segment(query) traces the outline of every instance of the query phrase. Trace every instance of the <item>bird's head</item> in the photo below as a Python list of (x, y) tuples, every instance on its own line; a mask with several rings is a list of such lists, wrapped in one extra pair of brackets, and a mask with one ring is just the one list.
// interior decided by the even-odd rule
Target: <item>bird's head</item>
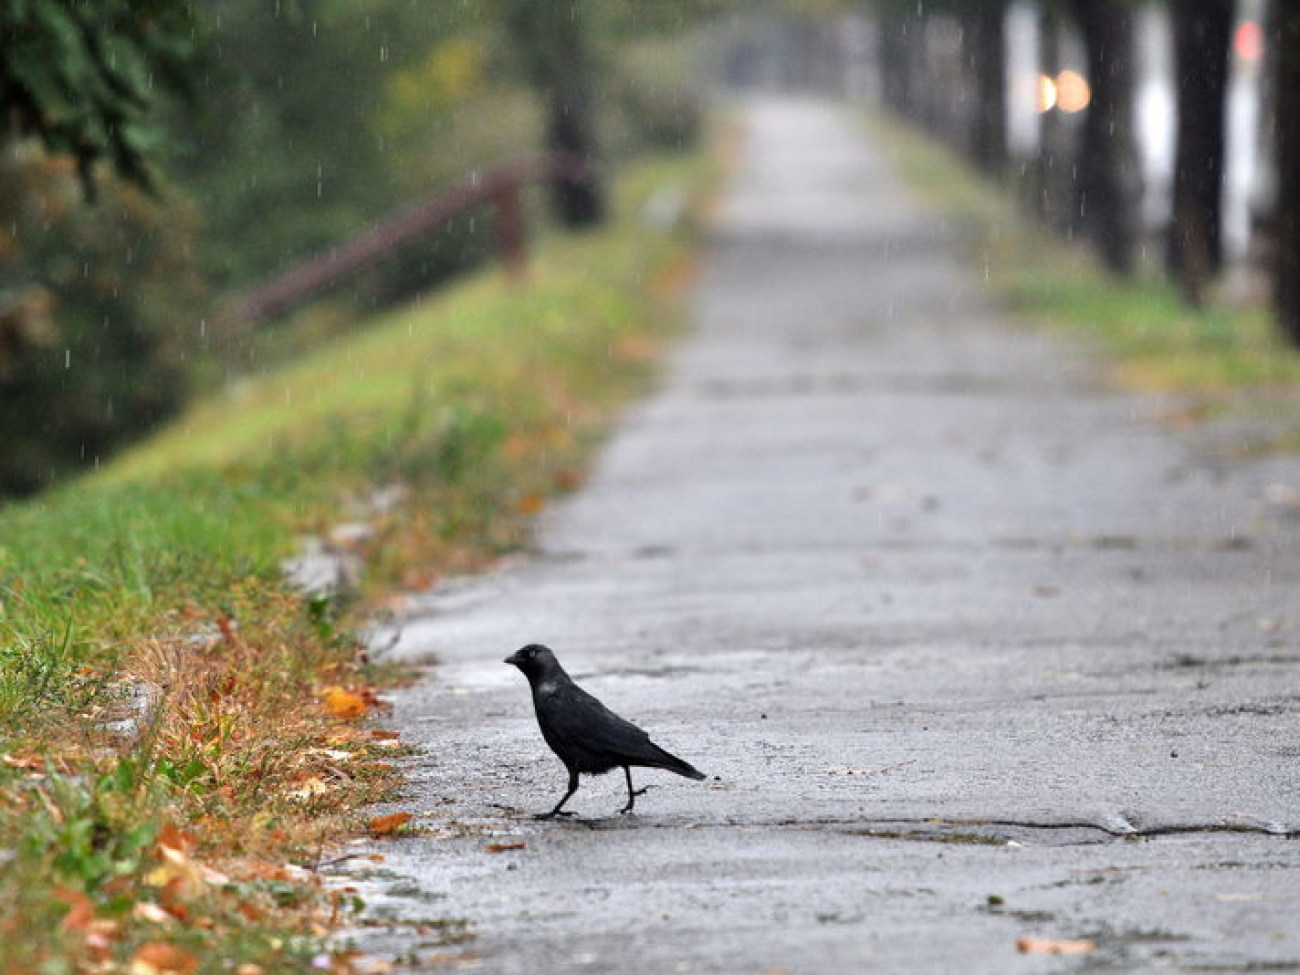
[(509, 657), (505, 658), (504, 662), (516, 666), (527, 676), (531, 679), (558, 667), (558, 663), (552, 651), (546, 646), (539, 644), (530, 644), (521, 648)]

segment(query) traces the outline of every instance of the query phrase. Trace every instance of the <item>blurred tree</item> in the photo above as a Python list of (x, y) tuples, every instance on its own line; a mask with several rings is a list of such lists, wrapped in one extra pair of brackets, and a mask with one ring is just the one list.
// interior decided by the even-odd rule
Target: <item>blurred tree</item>
[(1007, 53), (1005, 37), (1006, 0), (979, 0), (960, 7), (963, 29), (963, 51), (972, 78), (975, 103), (971, 115), (970, 155), (974, 162), (989, 174), (1000, 175), (1007, 162), (1007, 100), (1006, 69)]
[(527, 77), (544, 102), (547, 148), (573, 157), (584, 170), (555, 180), (553, 200), (556, 215), (566, 227), (581, 228), (598, 224), (605, 218), (605, 191), (598, 171), (600, 155), (596, 137), (595, 70), (588, 33), (590, 12), (587, 5), (544, 2), (536, 0), (498, 0), (513, 49)]
[(1293, 344), (1300, 345), (1300, 4), (1289, 0), (1278, 0), (1273, 13), (1276, 22), (1275, 159), (1277, 185), (1276, 208), (1277, 230), (1273, 261), (1276, 315), (1282, 331)]
[(79, 468), (89, 466), (173, 412), (186, 395), (186, 342), (178, 323), (196, 323), (202, 294), (189, 256), (193, 215), (182, 208), (167, 210), (143, 190), (157, 191), (156, 162), (171, 147), (161, 107), (168, 94), (186, 92), (199, 47), (198, 23), (191, 0), (0, 0), (0, 443), (0, 495), (32, 492)]
[(426, 10), (407, 13), (408, 5), (394, 2), (357, 4), (347, 0), (296, 0), (289, 4), (256, 0), (206, 0), (208, 19), (206, 70), (194, 82), (200, 110), (175, 113), (172, 123), (177, 143), (186, 148), (171, 165), (171, 175), (204, 212), (206, 225), (200, 253), (207, 271), (221, 288), (244, 285), (331, 245), (371, 223), (402, 198), (402, 188), (378, 125), (390, 76), (424, 56), (451, 16)]
[(1221, 270), (1223, 259), (1221, 212), (1225, 165), (1225, 123), (1230, 41), (1235, 7), (1233, 0), (1170, 0), (1174, 44), (1177, 97), (1176, 151), (1172, 186), (1172, 209), (1167, 251), (1168, 269), (1189, 304), (1202, 305), (1210, 280)]
[(30, 141), (12, 146), (0, 156), (0, 293), (10, 297), (0, 315), (0, 476), (0, 495), (25, 494), (49, 486), (61, 476), (96, 465), (119, 447), (166, 419), (182, 404), (188, 389), (188, 356), (198, 347), (205, 293), (190, 252), (196, 214), (175, 202), (167, 207), (126, 181), (101, 175), (96, 206), (84, 206), (75, 164), (65, 156), (49, 158)]
[[(1039, 113), (1040, 131), (1036, 170), (1036, 201), (1035, 211), (1040, 219), (1053, 230), (1068, 235), (1078, 229), (1077, 210), (1075, 206), (1074, 170), (1075, 166), (1072, 132), (1066, 127), (1064, 115), (1055, 109)], [(1063, 28), (1062, 11), (1058, 3), (1046, 2), (1039, 5), (1039, 72), (1049, 78), (1056, 78), (1064, 66), (1061, 52)]]
[(188, 91), (188, 72), (199, 43), (192, 0), (97, 0), (83, 3), (66, 0), (1, 0), (0, 5), (0, 140), (28, 134), (37, 137), (48, 150), (73, 157), (87, 193), (92, 192), (94, 164), (104, 159), (121, 175), (145, 187), (154, 186), (148, 159), (166, 142), (156, 111), (166, 91)]
[(1138, 220), (1141, 179), (1135, 132), (1134, 62), (1135, 12), (1136, 0), (1072, 0), (1072, 6), (1083, 37), (1092, 96), (1084, 120), (1078, 163), (1078, 210), (1082, 227), (1093, 240), (1106, 266), (1124, 276), (1133, 272), (1139, 232)]

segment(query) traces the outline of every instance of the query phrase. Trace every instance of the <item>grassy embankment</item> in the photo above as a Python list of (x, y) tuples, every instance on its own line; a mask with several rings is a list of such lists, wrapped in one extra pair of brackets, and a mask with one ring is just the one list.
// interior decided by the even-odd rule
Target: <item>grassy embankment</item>
[(1151, 258), (1133, 281), (1121, 281), (1107, 274), (1081, 244), (1068, 242), (1029, 220), (1010, 192), (980, 176), (952, 152), (931, 139), (892, 120), (873, 116), (869, 123), (911, 187), (949, 221), (986, 271), (992, 288), (1027, 323), (1039, 323), (1085, 335), (1109, 358), (1117, 381), (1140, 390), (1184, 391), (1195, 398), (1197, 411), (1205, 416), (1229, 404), (1241, 389), (1274, 393), (1274, 406), (1299, 418), (1300, 352), (1279, 340), (1263, 302), (1224, 302), (1201, 311), (1188, 308), (1161, 275), (1157, 262)]
[[(620, 404), (646, 384), (661, 339), (671, 330), (688, 265), (687, 234), (648, 230), (639, 217), (648, 194), (669, 182), (699, 184), (700, 165), (682, 161), (644, 166), (621, 183), (616, 226), (584, 237), (549, 237), (538, 247), (527, 284), (515, 287), (493, 270), (369, 323), (361, 331), (198, 405), (169, 430), (95, 475), (31, 503), (0, 508), (0, 972), (232, 972), (351, 971), (348, 958), (321, 955), (322, 938), (349, 906), (317, 888), (312, 869), (333, 843), (368, 827), (360, 809), (398, 784), (389, 760), (401, 743), (356, 721), (374, 708), (380, 675), (350, 634), (386, 588), (426, 584), (439, 575), (478, 567), (526, 540), (529, 519), (547, 496), (578, 484), (589, 449)], [(308, 600), (288, 589), (279, 568), (304, 533), (327, 533), (377, 489), (395, 485), (405, 494), (397, 508), (367, 514), (374, 533), (361, 543), (369, 572), (359, 600)]]

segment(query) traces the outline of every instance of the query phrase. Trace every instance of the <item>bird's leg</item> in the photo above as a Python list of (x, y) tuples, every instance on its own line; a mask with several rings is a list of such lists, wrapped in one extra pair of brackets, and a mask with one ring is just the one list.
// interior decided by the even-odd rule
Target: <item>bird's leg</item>
[(578, 814), (571, 812), (561, 812), (562, 807), (577, 790), (580, 776), (576, 770), (569, 769), (569, 777), (568, 788), (565, 794), (552, 810), (546, 813), (535, 815), (535, 819), (549, 819), (561, 816), (574, 816)]
[(620, 814), (625, 814), (633, 811), (635, 796), (642, 795), (651, 787), (649, 785), (645, 786), (638, 790), (633, 789), (629, 765), (624, 767), (628, 790), (628, 797), (627, 804), (620, 810)]

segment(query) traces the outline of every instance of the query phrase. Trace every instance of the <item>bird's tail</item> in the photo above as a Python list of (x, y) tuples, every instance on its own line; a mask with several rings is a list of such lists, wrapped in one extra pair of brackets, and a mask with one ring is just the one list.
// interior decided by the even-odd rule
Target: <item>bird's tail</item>
[(677, 757), (656, 745), (654, 746), (656, 753), (654, 767), (660, 768), (694, 780), (703, 780), (708, 777), (684, 760)]

